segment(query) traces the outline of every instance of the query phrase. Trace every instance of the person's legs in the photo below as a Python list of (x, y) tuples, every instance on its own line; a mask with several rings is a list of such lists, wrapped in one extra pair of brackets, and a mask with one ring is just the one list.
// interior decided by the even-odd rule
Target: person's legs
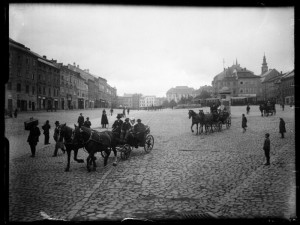
[(31, 154), (31, 157), (35, 157), (36, 145), (34, 144), (30, 144), (31, 152), (32, 156)]
[(270, 151), (269, 150), (265, 150), (265, 154), (266, 160), (267, 161), (265, 165), (270, 165)]
[(49, 144), (49, 134), (45, 134), (45, 144)]

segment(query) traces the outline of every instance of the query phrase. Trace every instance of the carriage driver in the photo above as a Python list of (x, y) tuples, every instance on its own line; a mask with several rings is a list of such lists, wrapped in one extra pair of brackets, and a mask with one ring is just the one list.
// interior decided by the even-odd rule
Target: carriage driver
[(126, 142), (127, 140), (127, 138), (132, 127), (129, 121), (129, 118), (126, 118), (124, 123), (122, 124), (121, 129), (121, 137), (119, 137), (123, 140), (124, 138)]
[(133, 128), (134, 132), (134, 135), (135, 137), (141, 145), (142, 146), (144, 146), (145, 142), (144, 133), (146, 130), (145, 124), (141, 123), (141, 119), (137, 119), (137, 124), (135, 124)]
[(113, 132), (119, 133), (118, 134), (120, 137), (121, 129), (123, 122), (121, 119), (121, 116), (118, 114), (116, 118), (117, 118), (117, 119), (112, 126)]

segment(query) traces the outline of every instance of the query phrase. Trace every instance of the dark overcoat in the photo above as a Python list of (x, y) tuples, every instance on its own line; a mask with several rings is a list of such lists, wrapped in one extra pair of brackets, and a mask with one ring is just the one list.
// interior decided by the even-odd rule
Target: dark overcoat
[(90, 128), (91, 126), (91, 122), (86, 120), (83, 125), (84, 126)]
[(78, 124), (81, 124), (81, 126), (84, 122), (84, 117), (83, 116), (79, 116), (78, 119)]
[(279, 127), (279, 133), (285, 133), (286, 132), (285, 123), (283, 120), (280, 120)]
[(247, 121), (246, 117), (243, 117), (242, 120), (242, 128), (248, 127), (247, 126)]
[(102, 114), (101, 120), (101, 124), (108, 124), (108, 121), (106, 113), (104, 114)]
[(46, 124), (42, 126), (43, 131), (44, 129), (44, 134), (47, 134), (45, 135), (49, 134), (49, 131), (51, 127), (49, 124)]
[(32, 127), (30, 130), (29, 137), (28, 135), (27, 143), (28, 141), (30, 145), (37, 145), (37, 142), (39, 142), (39, 137), (41, 133), (40, 134), (40, 129), (37, 127)]
[(270, 150), (270, 139), (268, 138), (266, 138), (264, 142), (263, 150), (268, 151)]

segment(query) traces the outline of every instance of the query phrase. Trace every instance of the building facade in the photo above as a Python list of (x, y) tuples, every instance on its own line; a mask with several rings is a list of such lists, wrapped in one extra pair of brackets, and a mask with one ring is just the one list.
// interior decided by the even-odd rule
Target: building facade
[(255, 101), (260, 99), (262, 95), (262, 90), (260, 80), (260, 76), (256, 75), (251, 71), (241, 67), (236, 60), (236, 64), (234, 64), (230, 67), (226, 68), (222, 72), (215, 76), (212, 82), (213, 91), (212, 93), (213, 97), (218, 97), (218, 94), (221, 89), (227, 87), (230, 92), (232, 97), (245, 97), (251, 99), (255, 102)]
[(37, 109), (37, 85), (38, 61), (39, 56), (28, 48), (21, 44), (9, 38), (9, 74), (8, 81), (5, 86), (5, 110), (12, 111), (16, 109), (20, 111), (33, 111)]
[(43, 56), (43, 58), (38, 58), (37, 62), (38, 68), (38, 73), (37, 86), (38, 94), (37, 105), (39, 110), (48, 110), (59, 109), (60, 85), (60, 71), (58, 67), (46, 58), (46, 56)]
[(169, 102), (173, 100), (177, 103), (182, 99), (180, 98), (196, 97), (198, 93), (195, 89), (187, 86), (177, 86), (174, 88), (172, 88), (167, 91), (166, 96), (166, 97)]
[(278, 83), (279, 85), (278, 99), (279, 101), (277, 102), (281, 103), (288, 104), (286, 105), (294, 104), (295, 101), (294, 96), (294, 91), (295, 87), (294, 82), (294, 70), (291, 71), (284, 74), (283, 75)]

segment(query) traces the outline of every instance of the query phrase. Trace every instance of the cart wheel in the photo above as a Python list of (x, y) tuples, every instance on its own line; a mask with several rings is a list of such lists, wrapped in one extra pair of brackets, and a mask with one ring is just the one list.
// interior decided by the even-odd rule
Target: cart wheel
[(128, 159), (129, 155), (130, 157), (131, 150), (131, 146), (127, 144), (125, 144), (121, 150), (121, 159), (125, 159), (124, 160)]
[(153, 149), (154, 143), (154, 137), (151, 135), (147, 135), (146, 137), (144, 149), (146, 153), (148, 153)]

